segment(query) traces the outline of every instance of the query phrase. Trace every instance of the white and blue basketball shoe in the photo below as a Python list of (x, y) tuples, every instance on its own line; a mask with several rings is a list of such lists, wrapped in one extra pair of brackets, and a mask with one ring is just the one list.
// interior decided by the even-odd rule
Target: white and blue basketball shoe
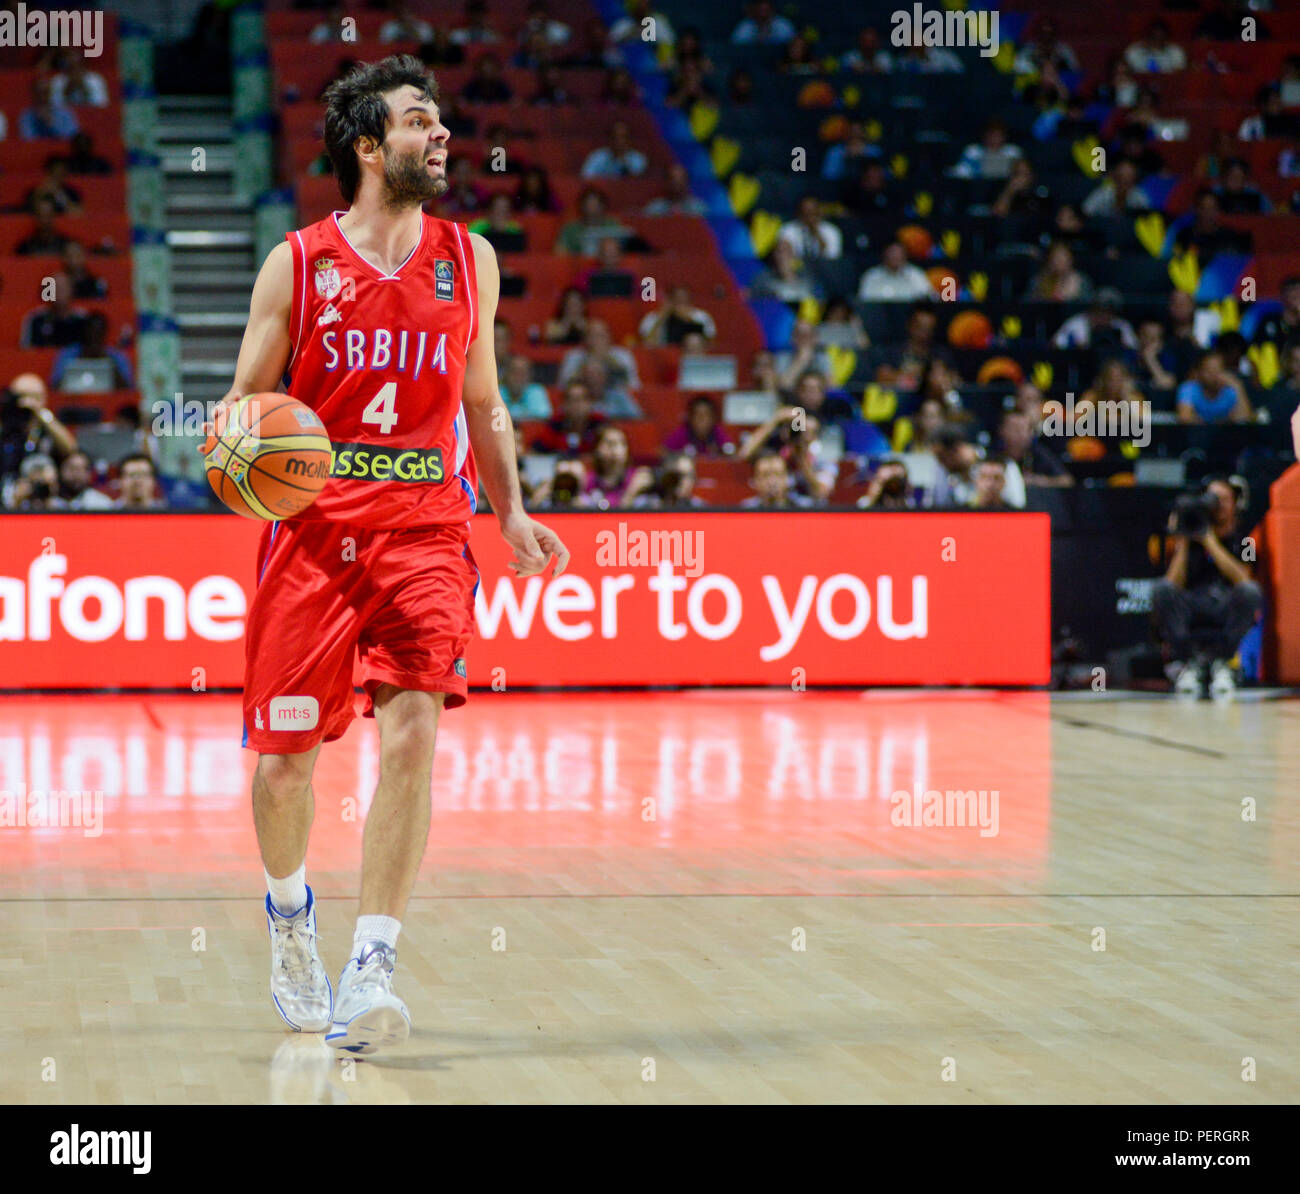
[(315, 906), (312, 891), (308, 886), (306, 905), (292, 916), (284, 916), (275, 909), (268, 894), (265, 907), (272, 952), (271, 979), (271, 994), (279, 1015), (293, 1030), (305, 1032), (326, 1031), (332, 1023), (333, 993), (330, 982), (317, 952)]
[(367, 941), (359, 946), (357, 955), (349, 959), (340, 978), (333, 1016), (333, 1025), (324, 1040), (336, 1048), (359, 1054), (368, 1054), (406, 1040), (410, 1031), (410, 1017), (405, 1003), (392, 992), (392, 978), (396, 957), (395, 950), (380, 941)]

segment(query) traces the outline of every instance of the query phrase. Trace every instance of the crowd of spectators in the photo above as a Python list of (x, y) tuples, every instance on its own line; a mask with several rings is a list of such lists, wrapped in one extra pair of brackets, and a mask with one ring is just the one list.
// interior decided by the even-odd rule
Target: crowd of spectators
[[(623, 53), (651, 18), (668, 104), (690, 114), (702, 103), (745, 109), (761, 102), (752, 67), (742, 57), (723, 70), (710, 57), (722, 48), (644, 0), (632, 0), (618, 22), (560, 20), (544, 0), (533, 0), (515, 24), (484, 0), (467, 0), (457, 18), (431, 23), (417, 6), (391, 0), (378, 36), (381, 43), (416, 42), (432, 67), (468, 65), (469, 83), (441, 98), (442, 116), (454, 133), (450, 188), (437, 209), (490, 239), (502, 255), (503, 289), (512, 283), (510, 254), (551, 252), (574, 263), (549, 317), (534, 327), (497, 328), (502, 397), (519, 424), (526, 477), (534, 502), (579, 507), (693, 504), (694, 461), (713, 457), (745, 462), (755, 505), (826, 505), (851, 477), (864, 508), (995, 506), (1022, 507), (1033, 488), (1070, 486), (1113, 446), (1091, 436), (1055, 439), (1045, 433), (1045, 388), (1022, 372), (996, 375), (1005, 397), (992, 420), (971, 407), (968, 395), (988, 385), (955, 350), (944, 299), (972, 297), (972, 280), (934, 266), (944, 256), (901, 230), (920, 219), (906, 167), (881, 151), (877, 123), (863, 110), (838, 113), (808, 169), (821, 186), (783, 206), (759, 272), (740, 297), (797, 311), (789, 347), (741, 361), (733, 389), (767, 402), (764, 416), (728, 424), (724, 393), (681, 393), (681, 422), (664, 432), (655, 464), (631, 451), (623, 423), (645, 417), (636, 350), (673, 350), (684, 360), (735, 351), (719, 334), (719, 307), (740, 299), (649, 268), (656, 217), (703, 216), (706, 206), (681, 163), (657, 164), (633, 133), (642, 95)], [(1113, 227), (1160, 208), (1150, 184), (1169, 177), (1161, 143), (1179, 137), (1179, 114), (1161, 103), (1160, 81), (1190, 69), (1191, 56), (1160, 19), (1115, 53), (1100, 76), (1086, 73), (1049, 18), (1037, 17), (1014, 47), (1018, 102), (1033, 108), (1032, 132), (996, 115), (954, 145), (938, 173), (934, 203), (966, 203), (970, 184), (987, 184), (978, 211), (1008, 224), (1029, 267), (1013, 297), (1062, 311), (1047, 335), (1053, 349), (1090, 354), (1076, 406), (1154, 404), (1182, 424), (1255, 423), (1300, 395), (1300, 276), (1283, 283), (1280, 310), (1256, 322), (1250, 338), (1183, 287), (1170, 286), (1163, 315), (1136, 317), (1124, 292), (1094, 276)], [(93, 307), (106, 296), (87, 247), (59, 232), (59, 217), (81, 209), (88, 175), (105, 167), (78, 123), (77, 111), (109, 102), (105, 80), (75, 53), (49, 65), (14, 124), (17, 136), (70, 139), (21, 201), (33, 224), (15, 251), (50, 256), (55, 286), (21, 321), (21, 344), (60, 350), (46, 384), (55, 389), (85, 361), (104, 361), (112, 389), (131, 389), (134, 373), (126, 346)], [(1283, 90), (1300, 80), (1300, 60), (1288, 63), (1281, 77), (1259, 90), (1251, 117), (1211, 140), (1185, 222), (1169, 234), (1173, 252), (1194, 254), (1202, 270), (1220, 254), (1249, 253), (1251, 239), (1231, 219), (1275, 211), (1277, 202), (1253, 176), (1248, 146), (1262, 138), (1296, 138), (1278, 159), (1279, 177), (1300, 177), (1300, 126)], [(746, 5), (729, 37), (732, 47), (778, 47), (777, 69), (797, 90), (823, 76), (957, 75), (988, 65), (941, 47), (895, 47), (884, 29), (865, 25), (844, 53), (830, 54), (819, 44), (815, 18), (760, 0)], [(574, 167), (583, 187), (574, 204), (563, 203), (549, 173), (547, 145), (534, 132), (480, 121), (484, 106), (573, 107), (572, 68), (600, 73), (599, 99), (591, 107), (593, 146)], [(1068, 201), (1051, 192), (1039, 149), (1084, 138), (1105, 148), (1110, 164), (1087, 191)], [(624, 339), (588, 309), (599, 299), (640, 297), (645, 307)], [(1232, 4), (1206, 5), (1197, 41), (1236, 38)], [(908, 313), (898, 340), (869, 335), (862, 314), (885, 305)], [(894, 218), (898, 233), (865, 246), (844, 231), (859, 218)], [(640, 179), (656, 191), (635, 213), (611, 203), (609, 189)], [(524, 219), (535, 212), (559, 216), (558, 234), (550, 244), (530, 243)], [(343, 44), (341, 10), (323, 16), (308, 37), (318, 45)], [(118, 492), (120, 467), (97, 462), (91, 491)], [(535, 358), (534, 345), (565, 348), (558, 366)], [(1263, 346), (1272, 346), (1272, 376), (1260, 378)], [(48, 446), (59, 468), (72, 449)], [(8, 496), (21, 469), (5, 474)]]
[[(34, 259), (43, 271), (33, 302), (11, 329), (12, 345), (20, 350), (54, 350), (49, 367), (22, 370), (0, 390), (0, 508), (11, 511), (137, 510), (166, 508), (166, 487), (156, 473), (153, 442), (142, 426), (130, 349), (134, 329), (114, 326), (104, 302), (118, 297), (105, 277), (102, 259), (119, 251), (108, 239), (94, 236), (93, 219), (103, 207), (86, 204), (101, 179), (115, 172), (115, 165), (96, 150), (94, 135), (83, 126), (86, 112), (111, 105), (109, 82), (80, 51), (53, 47), (37, 60), (28, 99), (11, 123), (0, 111), (0, 139), (50, 144), (31, 185), (16, 188), (5, 214), (29, 219), (8, 250), (12, 261)], [(66, 231), (65, 218), (85, 217), (76, 227), (91, 232), (84, 238)], [(0, 255), (0, 287), (10, 281), (4, 257)], [(107, 393), (112, 400), (98, 409), (94, 400)], [(94, 447), (94, 454), (79, 445), (79, 438)], [(32, 351), (33, 362), (51, 359)]]
[[(1064, 488), (1089, 478), (1118, 445), (1100, 435), (1051, 436), (1046, 412), (1061, 395), (1015, 368), (991, 375), (1005, 397), (992, 419), (963, 396), (990, 384), (985, 376), (964, 375), (942, 300), (971, 299), (969, 280), (933, 266), (943, 255), (899, 233), (865, 249), (845, 236), (845, 218), (894, 217), (899, 227), (917, 222), (915, 186), (885, 152), (866, 112), (835, 119), (809, 174), (840, 189), (799, 195), (785, 212), (745, 298), (785, 304), (798, 313), (789, 348), (744, 361), (734, 389), (771, 398), (767, 421), (738, 427), (724, 423), (724, 394), (682, 394), (682, 422), (661, 440), (659, 470), (679, 475), (681, 458), (730, 457), (750, 467), (751, 505), (816, 506), (844, 493), (848, 476), (862, 508), (1023, 508), (1034, 488)], [(1088, 75), (1049, 17), (1038, 16), (1014, 49), (1018, 102), (1033, 107), (1032, 133), (1014, 136), (1008, 121), (992, 115), (976, 139), (955, 145), (941, 178), (992, 187), (971, 211), (1015, 224), (1015, 248), (1031, 266), (1013, 296), (1040, 309), (1062, 308), (1043, 344), (1086, 363), (1072, 409), (1113, 407), (1188, 425), (1274, 421), (1300, 394), (1300, 276), (1283, 283), (1280, 310), (1257, 321), (1248, 341), (1221, 311), (1168, 282), (1161, 315), (1095, 276), (1097, 256), (1114, 260), (1113, 229), (1159, 209), (1173, 181), (1160, 145), (1190, 134), (1161, 102), (1160, 79), (1189, 69), (1189, 54), (1159, 18), (1129, 44), (1118, 43), (1104, 73)], [(500, 366), (512, 414), (545, 423), (545, 432), (522, 440), (527, 455), (580, 456), (583, 481), (539, 499), (584, 508), (643, 503), (648, 476), (611, 446), (603, 475), (625, 484), (594, 483), (596, 441), (615, 443), (607, 424), (637, 416), (635, 361), (613, 368), (608, 356), (616, 348), (675, 345), (684, 357), (728, 353), (717, 333), (716, 296), (695, 297), (688, 278), (670, 279), (623, 346), (600, 334), (593, 352), (586, 304), (593, 298), (634, 292), (647, 244), (615, 214), (600, 184), (610, 179), (646, 177), (651, 168), (616, 114), (580, 168), (587, 185), (562, 227), (555, 250), (586, 259), (534, 342), (587, 346), (589, 357), (571, 353), (549, 390), (532, 376), (522, 347)], [(1197, 167), (1198, 185), (1169, 237), (1170, 251), (1194, 256), (1202, 271), (1220, 254), (1250, 254), (1251, 237), (1230, 219), (1275, 211), (1275, 201), (1252, 176), (1247, 143), (1300, 132), (1281, 95), (1287, 78), (1300, 82), (1300, 58), (1257, 97), (1257, 113), (1236, 132), (1219, 134)], [(937, 47), (893, 47), (885, 30), (866, 26), (838, 60), (817, 44), (814, 12), (802, 19), (760, 0), (733, 26), (732, 45), (781, 47), (776, 70), (804, 80), (823, 75), (959, 74), (977, 68), (975, 59)], [(753, 74), (746, 64), (719, 70), (701, 33), (637, 2), (597, 57), (611, 75), (622, 70), (615, 50), (648, 15), (658, 21), (667, 103), (689, 113), (699, 104), (744, 107), (756, 102)], [(1104, 147), (1109, 164), (1084, 193), (1063, 199), (1042, 181), (1039, 145), (1081, 140)], [(673, 165), (645, 215), (700, 211), (684, 167)], [(554, 210), (544, 169), (530, 161), (512, 196), (513, 211)], [(860, 315), (880, 303), (907, 307), (906, 333), (899, 341), (871, 339)], [(1194, 36), (1199, 42), (1237, 38), (1233, 4), (1209, 4)], [(836, 363), (848, 355), (867, 363), (865, 394), (858, 366), (851, 390)], [(1279, 161), (1278, 176), (1300, 175), (1299, 138)], [(1260, 378), (1259, 349), (1276, 352), (1276, 375)], [(851, 290), (842, 287), (848, 261), (859, 262)], [(888, 392), (882, 415), (873, 409), (871, 391)], [(962, 189), (932, 203), (967, 203)], [(1261, 384), (1272, 390), (1267, 405), (1251, 398)]]

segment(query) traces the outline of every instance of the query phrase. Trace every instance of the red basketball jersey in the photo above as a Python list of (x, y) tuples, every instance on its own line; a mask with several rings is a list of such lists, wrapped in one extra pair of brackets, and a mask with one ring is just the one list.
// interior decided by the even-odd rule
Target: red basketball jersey
[(298, 518), (341, 521), (382, 528), (466, 522), (475, 509), (478, 481), (461, 399), (468, 350), (479, 329), (473, 248), (463, 226), (422, 214), (421, 237), (407, 260), (392, 274), (384, 274), (355, 251), (339, 225), (337, 212), (316, 224), (287, 234), (294, 259), (294, 293), (289, 330), (293, 345), (286, 391), (315, 410), (324, 423), (334, 447), (330, 478), (318, 499)]

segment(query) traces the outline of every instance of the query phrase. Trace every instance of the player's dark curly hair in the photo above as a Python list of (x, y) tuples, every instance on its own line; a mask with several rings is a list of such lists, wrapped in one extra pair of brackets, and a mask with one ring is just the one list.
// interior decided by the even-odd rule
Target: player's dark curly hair
[(368, 137), (380, 145), (386, 137), (389, 113), (382, 94), (408, 84), (420, 91), (422, 100), (438, 103), (437, 82), (426, 66), (412, 55), (394, 55), (375, 63), (362, 64), (328, 86), (323, 96), (326, 106), (324, 142), (343, 197), (350, 204), (354, 201), (360, 180), (360, 167), (354, 146), (359, 138)]

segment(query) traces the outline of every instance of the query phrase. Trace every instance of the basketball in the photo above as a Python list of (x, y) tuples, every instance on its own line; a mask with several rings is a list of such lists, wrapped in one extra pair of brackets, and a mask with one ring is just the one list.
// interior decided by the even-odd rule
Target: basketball
[(206, 475), (213, 490), (229, 509), (247, 518), (275, 521), (299, 514), (317, 498), (329, 478), (332, 453), (325, 427), (314, 411), (291, 396), (275, 393), (247, 395), (218, 413), (215, 423), (215, 442), (206, 455)]

